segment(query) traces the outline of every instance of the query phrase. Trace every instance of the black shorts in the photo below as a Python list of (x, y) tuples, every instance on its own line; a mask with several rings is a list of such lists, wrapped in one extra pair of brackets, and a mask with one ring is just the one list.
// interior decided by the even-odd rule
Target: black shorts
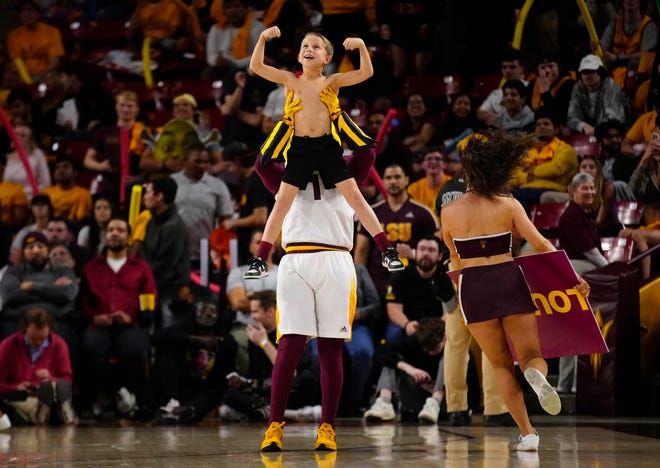
[(461, 270), (459, 282), (459, 294), (461, 311), (466, 323), (480, 322), (517, 314), (535, 312), (537, 308), (532, 299), (530, 291), (520, 267), (511, 261), (492, 265), (465, 268)]
[(283, 176), (282, 181), (295, 186), (302, 190), (306, 188), (314, 171), (318, 171), (325, 187), (329, 188), (340, 182), (353, 177), (343, 157), (343, 149), (331, 135), (326, 135), (319, 137), (301, 137), (293, 136), (290, 147), (287, 153), (287, 164)]

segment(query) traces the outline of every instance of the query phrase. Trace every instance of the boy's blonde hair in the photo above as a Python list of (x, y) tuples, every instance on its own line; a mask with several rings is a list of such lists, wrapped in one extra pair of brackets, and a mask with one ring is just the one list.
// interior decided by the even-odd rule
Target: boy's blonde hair
[(321, 39), (323, 43), (327, 53), (330, 57), (334, 55), (334, 48), (331, 42), (322, 34), (318, 32), (313, 31), (309, 31), (311, 32), (306, 33), (303, 39), (308, 37), (309, 36), (315, 36)]
[(139, 101), (137, 93), (133, 91), (129, 90), (122, 90), (115, 95), (115, 101), (117, 101), (122, 98), (128, 101), (132, 101), (138, 104), (139, 104)]

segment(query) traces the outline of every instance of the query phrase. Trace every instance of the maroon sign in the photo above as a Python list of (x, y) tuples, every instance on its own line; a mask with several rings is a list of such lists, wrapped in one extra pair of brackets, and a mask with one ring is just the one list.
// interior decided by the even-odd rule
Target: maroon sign
[[(548, 358), (596, 353), (606, 353), (608, 349), (595, 319), (589, 302), (580, 295), (574, 287), (578, 282), (577, 276), (563, 250), (513, 258), (521, 268), (532, 293), (532, 297), (538, 309), (536, 313), (542, 353), (543, 357)], [(459, 272), (449, 274), (456, 282)], [(510, 347), (515, 360), (514, 348)]]

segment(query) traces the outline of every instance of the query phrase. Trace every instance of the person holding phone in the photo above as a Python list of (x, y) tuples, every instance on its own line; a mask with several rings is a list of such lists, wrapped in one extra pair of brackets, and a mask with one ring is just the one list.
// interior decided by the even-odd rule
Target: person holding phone
[[(76, 424), (76, 419), (72, 404), (72, 372), (67, 344), (61, 337), (52, 332), (53, 322), (51, 314), (44, 307), (32, 307), (26, 311), (21, 322), (21, 330), (3, 340), (0, 344), (0, 393), (25, 392), (26, 398), (22, 401), (10, 401), (9, 404), (14, 412), (13, 416), (24, 423), (45, 425), (49, 423), (54, 409), (58, 414), (58, 420), (67, 424)], [(3, 415), (0, 419), (0, 429), (5, 424)]]
[(652, 134), (652, 141), (646, 148), (640, 160), (629, 181), (629, 187), (637, 199), (644, 203), (644, 224), (650, 224), (660, 220), (660, 127), (660, 115), (655, 118), (655, 128)]
[[(238, 422), (251, 421), (264, 421), (268, 420), (271, 379), (271, 375), (278, 355), (277, 335), (276, 292), (272, 290), (255, 291), (250, 296), (250, 317), (246, 326), (246, 334), (248, 338), (249, 369), (246, 377), (234, 372), (227, 376), (229, 387), (223, 398), (220, 414), (222, 420)], [(305, 346), (305, 357), (299, 362), (287, 405), (288, 410), (296, 410), (307, 407), (314, 407), (319, 404), (318, 397), (320, 386), (319, 377), (312, 363), (310, 345)]]

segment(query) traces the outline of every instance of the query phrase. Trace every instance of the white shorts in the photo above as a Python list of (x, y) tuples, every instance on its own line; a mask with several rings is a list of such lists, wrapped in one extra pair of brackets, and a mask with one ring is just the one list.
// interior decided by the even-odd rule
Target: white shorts
[(278, 340), (282, 335), (295, 334), (313, 337), (340, 338), (351, 341), (351, 328), (356, 306), (356, 275), (353, 260), (349, 252), (339, 251), (323, 251), (312, 253), (291, 253), (284, 256), (279, 265), (277, 281), (277, 330)]

